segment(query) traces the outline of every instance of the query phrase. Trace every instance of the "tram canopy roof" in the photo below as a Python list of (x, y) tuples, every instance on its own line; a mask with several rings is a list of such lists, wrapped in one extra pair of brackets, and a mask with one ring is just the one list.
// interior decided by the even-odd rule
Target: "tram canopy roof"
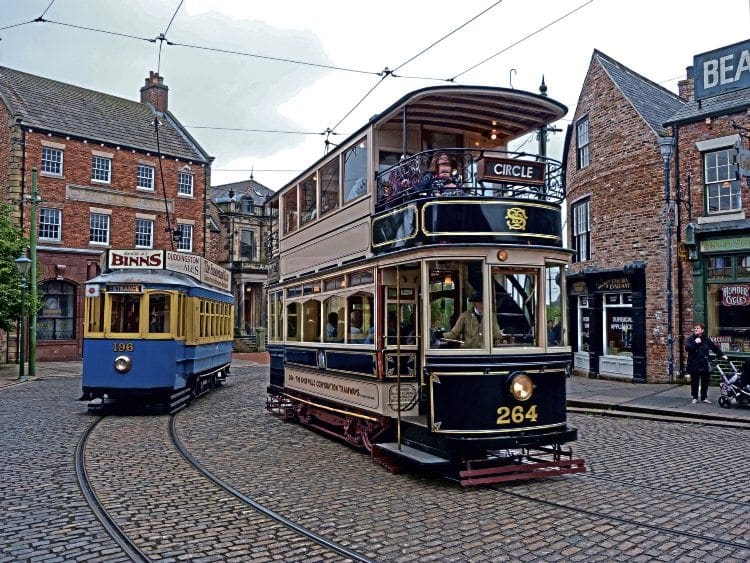
[(371, 118), (370, 125), (403, 123), (405, 110), (407, 124), (450, 128), (482, 134), (495, 133), (499, 139), (512, 139), (558, 120), (567, 113), (567, 107), (547, 96), (514, 89), (485, 86), (465, 86), (452, 85), (426, 88), (409, 93), (383, 112)]

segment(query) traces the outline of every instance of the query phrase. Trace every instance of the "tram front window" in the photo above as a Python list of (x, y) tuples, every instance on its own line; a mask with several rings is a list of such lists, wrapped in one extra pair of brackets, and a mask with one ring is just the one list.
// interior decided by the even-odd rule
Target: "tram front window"
[(141, 295), (121, 294), (110, 294), (111, 307), (110, 332), (135, 333), (139, 332)]
[(484, 307), (486, 299), (484, 288), (482, 262), (477, 260), (465, 261), (437, 262), (430, 264), (430, 348), (486, 348), (488, 340), (485, 334), (489, 328), (495, 342), (499, 342), (501, 332), (495, 317), (486, 318)]
[(537, 290), (540, 285), (538, 280), (540, 272), (530, 269), (515, 269), (499, 267), (493, 267), (491, 271), (492, 295), (492, 314), (498, 321), (503, 331), (501, 345), (539, 346), (537, 321), (539, 300)]
[(149, 333), (166, 333), (170, 331), (170, 318), (171, 302), (170, 295), (164, 294), (149, 294)]

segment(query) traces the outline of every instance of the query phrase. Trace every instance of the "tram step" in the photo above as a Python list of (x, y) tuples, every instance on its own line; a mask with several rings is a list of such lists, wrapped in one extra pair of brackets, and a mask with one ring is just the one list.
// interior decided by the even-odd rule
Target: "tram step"
[(374, 444), (373, 448), (382, 450), (392, 455), (413, 461), (421, 465), (429, 465), (433, 466), (449, 464), (449, 460), (417, 449), (403, 444), (399, 447), (399, 443), (380, 443)]

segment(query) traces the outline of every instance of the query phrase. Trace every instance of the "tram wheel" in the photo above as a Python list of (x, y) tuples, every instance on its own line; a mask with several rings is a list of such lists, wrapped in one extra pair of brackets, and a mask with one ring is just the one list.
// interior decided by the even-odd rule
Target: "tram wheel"
[(722, 396), (721, 396), (718, 401), (720, 407), (725, 408), (731, 408), (731, 401), (728, 397)]

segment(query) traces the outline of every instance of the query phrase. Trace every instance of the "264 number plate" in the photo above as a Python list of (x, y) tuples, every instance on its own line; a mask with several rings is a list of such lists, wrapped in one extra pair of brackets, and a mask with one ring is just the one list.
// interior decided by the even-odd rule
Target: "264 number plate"
[(538, 417), (536, 405), (531, 405), (525, 406), (521, 405), (517, 405), (513, 407), (502, 406), (497, 409), (497, 415), (498, 415), (496, 423), (499, 425), (507, 425), (512, 423), (519, 424), (527, 421), (536, 422)]

